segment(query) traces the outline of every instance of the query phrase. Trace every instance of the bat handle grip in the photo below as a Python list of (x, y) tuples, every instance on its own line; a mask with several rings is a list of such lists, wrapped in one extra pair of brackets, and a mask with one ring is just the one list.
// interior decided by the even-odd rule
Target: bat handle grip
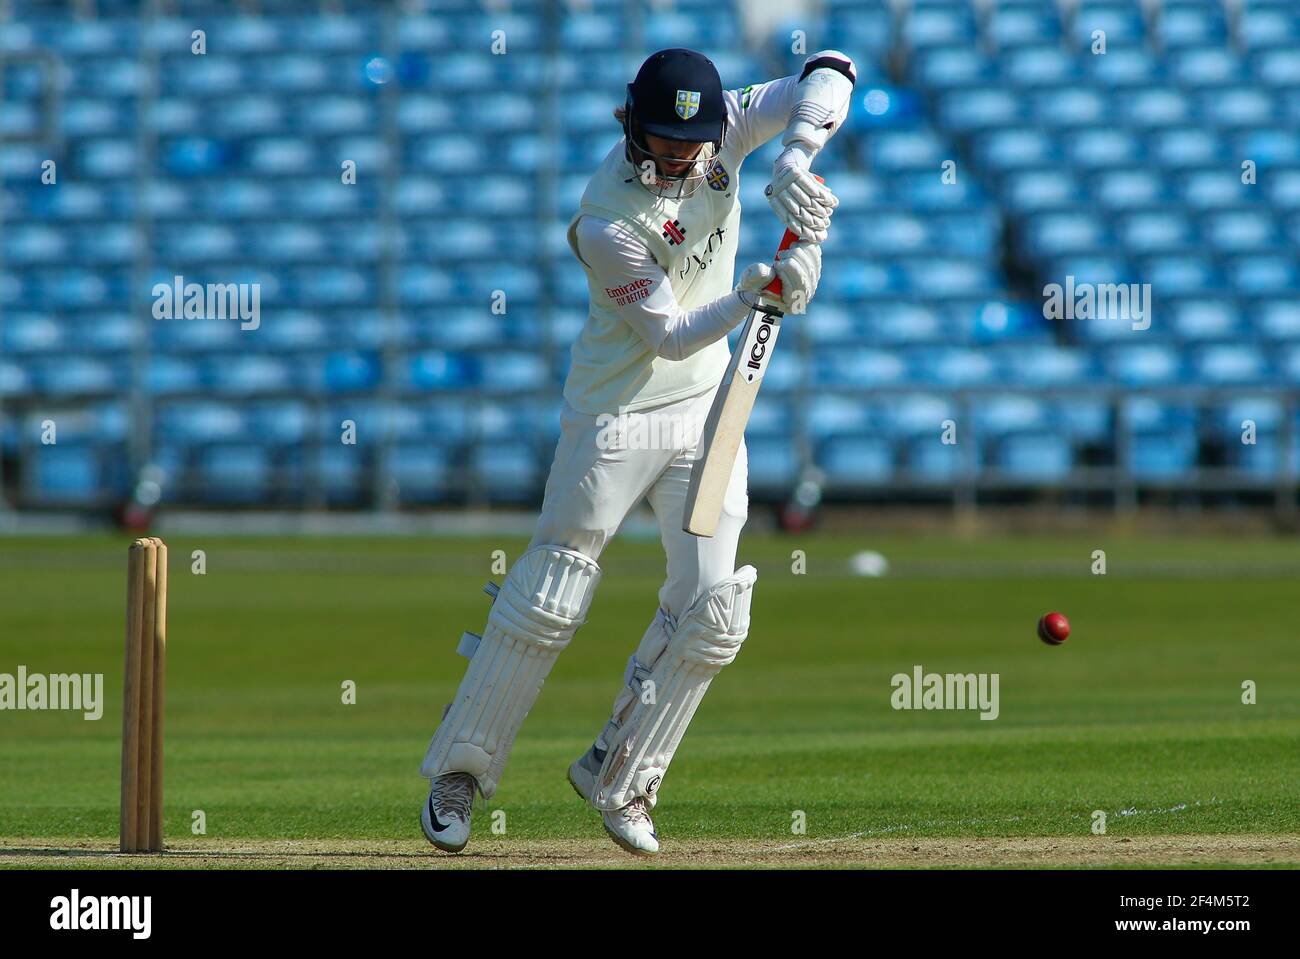
[[(787, 249), (798, 240), (798, 235), (787, 228), (778, 247), (778, 253)], [(777, 298), (781, 297), (783, 290), (783, 285), (778, 275), (764, 288), (764, 292), (770, 293)], [(818, 182), (824, 183), (824, 179), (820, 175), (812, 174)]]

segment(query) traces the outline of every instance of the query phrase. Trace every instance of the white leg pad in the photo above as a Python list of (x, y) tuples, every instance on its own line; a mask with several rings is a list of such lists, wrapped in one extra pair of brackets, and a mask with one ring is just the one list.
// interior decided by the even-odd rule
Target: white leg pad
[(749, 631), (751, 597), (757, 570), (746, 565), (705, 593), (683, 614), (667, 646), (649, 674), (630, 716), (623, 722), (604, 759), (591, 803), (601, 810), (618, 810), (638, 796), (653, 799), (690, 721), (713, 678), (735, 658)]
[(552, 666), (584, 620), (601, 573), (595, 561), (579, 552), (557, 546), (537, 546), (527, 552), (513, 565), (493, 603), (482, 638), (475, 645), (462, 639), (462, 650), (472, 650), (469, 667), (430, 744), (420, 772), (429, 779), (456, 770), (474, 775), (485, 798), (492, 797), (520, 726), (533, 705)]

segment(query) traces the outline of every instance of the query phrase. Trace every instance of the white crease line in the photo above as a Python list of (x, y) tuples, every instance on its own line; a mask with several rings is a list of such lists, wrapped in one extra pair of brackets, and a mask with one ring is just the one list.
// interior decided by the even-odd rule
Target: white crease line
[[(873, 830), (865, 830), (845, 835), (804, 841), (773, 847), (773, 851), (786, 851), (892, 833), (920, 828), (949, 825), (982, 825), (999, 824), (1020, 821), (1022, 817), (1015, 817), (995, 819), (931, 820), (915, 824), (900, 824)], [(1117, 811), (1111, 815), (1126, 817), (1135, 815), (1164, 814), (1180, 812), (1192, 807), (1196, 807), (1223, 804), (1217, 798), (1213, 797), (1205, 802), (1198, 800), (1190, 804), (1182, 803), (1163, 809), (1139, 810), (1134, 807)]]

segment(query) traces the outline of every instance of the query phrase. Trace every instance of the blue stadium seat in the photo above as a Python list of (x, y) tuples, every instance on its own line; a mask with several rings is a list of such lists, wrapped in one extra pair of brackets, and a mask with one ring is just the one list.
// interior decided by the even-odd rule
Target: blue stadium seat
[(968, 475), (969, 471), (978, 471), (983, 459), (976, 444), (944, 444), (936, 432), (935, 436), (913, 440), (906, 445), (905, 454), (908, 476), (916, 482), (946, 484)]
[(1243, 62), (1229, 49), (1217, 46), (1196, 46), (1171, 52), (1167, 60), (1168, 75), (1183, 87), (1218, 87), (1243, 80), (1246, 71)]
[(532, 353), (513, 353), (490, 351), (477, 357), (481, 384), (485, 389), (515, 391), (539, 390), (549, 382), (545, 359)]
[(1110, 48), (1131, 44), (1138, 45), (1144, 42), (1146, 31), (1141, 12), (1136, 4), (1106, 0), (1084, 0), (1075, 10), (1073, 23), (1069, 31), (1069, 36), (1077, 46), (1085, 50), (1091, 47), (1094, 31), (1101, 31), (1105, 33), (1108, 55)]
[(1221, 291), (1225, 283), (1223, 274), (1214, 261), (1204, 257), (1192, 255), (1159, 255), (1142, 260), (1142, 280), (1151, 284), (1153, 289), (1163, 296), (1176, 296)]
[[(852, 319), (850, 325), (843, 335), (846, 340), (862, 345), (881, 344), (901, 344), (944, 341), (948, 332), (938, 310), (925, 304), (906, 300), (898, 301), (881, 300), (873, 302), (857, 311), (848, 311)], [(825, 342), (832, 338), (818, 336), (818, 341)]]
[(810, 435), (817, 439), (849, 433), (865, 432), (875, 426), (870, 407), (859, 398), (827, 394), (808, 407), (807, 420)]
[(976, 49), (964, 46), (940, 46), (924, 48), (914, 51), (909, 59), (908, 74), (910, 79), (923, 86), (939, 89), (949, 89), (995, 79), (996, 73), (993, 63)]
[(19, 354), (38, 354), (44, 352), (53, 352), (64, 347), (66, 340), (64, 328), (54, 317), (41, 314), (16, 314), (7, 318), (4, 326), (0, 328), (0, 351)]
[(378, 111), (373, 101), (356, 96), (323, 95), (318, 97), (304, 98), (298, 105), (298, 120), (315, 135), (368, 132), (376, 128), (378, 120)]
[(1225, 255), (1235, 255), (1268, 251), (1281, 245), (1282, 237), (1277, 225), (1266, 210), (1243, 209), (1209, 214), (1203, 218), (1203, 234), (1210, 249)]
[(1259, 433), (1254, 444), (1243, 444), (1239, 440), (1226, 443), (1227, 465), (1254, 477), (1263, 484), (1276, 485), (1279, 471), (1284, 465), (1292, 478), (1300, 474), (1300, 444), (1291, 446), (1291, 454), (1284, 463), (1281, 437), (1275, 433)]
[(1129, 454), (1131, 467), (1134, 476), (1141, 481), (1168, 482), (1184, 480), (1195, 467), (1198, 453), (1198, 445), (1195, 431), (1192, 427), (1168, 432), (1138, 434), (1133, 439)]
[(1203, 44), (1220, 44), (1224, 42), (1227, 30), (1223, 12), (1218, 6), (1198, 2), (1190, 3), (1168, 0), (1163, 5), (1158, 18), (1155, 34), (1160, 44), (1167, 49), (1172, 49)]
[(152, 342), (157, 349), (181, 352), (191, 352), (221, 350), (236, 351), (247, 344), (247, 338), (241, 341), (240, 321), (214, 318), (193, 320), (179, 319), (152, 321), (148, 331)]
[(1017, 47), (1030, 44), (1040, 44), (1059, 39), (1061, 25), (1054, 5), (1035, 3), (1024, 4), (1000, 3), (989, 9), (982, 31), (982, 36), (995, 48)]
[(947, 387), (956, 387), (991, 384), (996, 378), (996, 365), (986, 350), (951, 347), (953, 348), (919, 348), (909, 352), (909, 365), (913, 381), (932, 383)]
[(336, 352), (326, 356), (323, 363), (311, 363), (303, 369), (306, 386), (316, 392), (337, 393), (355, 393), (367, 391), (377, 386), (381, 378), (381, 363), (377, 356), (364, 352)]
[(1262, 51), (1251, 57), (1250, 64), (1251, 73), (1265, 85), (1273, 87), (1293, 87), (1300, 84), (1300, 61), (1296, 57), (1293, 47), (1282, 48)]
[(31, 377), (27, 370), (15, 362), (6, 359), (0, 356), (0, 397), (24, 395), (32, 391)]
[(1283, 255), (1265, 255), (1259, 254), (1240, 258), (1229, 262), (1226, 268), (1228, 281), (1234, 289), (1247, 296), (1266, 296), (1290, 294), (1300, 286), (1300, 270), (1294, 257)]
[(1115, 224), (1115, 234), (1121, 248), (1135, 256), (1169, 253), (1192, 253), (1200, 247), (1201, 240), (1193, 220), (1176, 207), (1149, 207), (1142, 210), (1117, 217)]
[(191, 393), (198, 393), (202, 386), (202, 377), (198, 363), (190, 359), (171, 355), (156, 355), (151, 357), (146, 376), (145, 386), (150, 393), (156, 396)]
[(252, 405), (248, 410), (248, 423), (254, 436), (267, 443), (285, 444), (292, 446), (309, 441), (311, 437), (312, 418), (309, 414), (307, 404), (294, 400), (267, 400)]
[(1091, 183), (1091, 195), (1103, 208), (1113, 211), (1119, 211), (1154, 206), (1169, 199), (1169, 188), (1163, 175), (1155, 170), (1136, 168), (1100, 172)]
[(776, 438), (754, 437), (747, 435), (745, 442), (747, 448), (749, 485), (751, 489), (768, 489), (789, 490), (797, 478), (799, 463), (795, 451), (788, 438)]
[(1270, 203), (1275, 207), (1291, 210), (1300, 210), (1300, 167), (1275, 170), (1269, 174), (1265, 187)]
[(972, 406), (972, 422), (977, 436), (980, 440), (1001, 438), (1009, 434), (1043, 431), (1051, 427), (1052, 408), (1044, 401), (1034, 397), (1017, 394), (995, 394), (981, 397)]
[(824, 287), (820, 283), (818, 292), (827, 291), (833, 298), (852, 299), (884, 296), (890, 294), (895, 288), (896, 281), (888, 264), (866, 259), (851, 259), (846, 257), (841, 261), (844, 266), (843, 271), (829, 272), (823, 275)]
[(1240, 443), (1245, 429), (1244, 422), (1251, 421), (1257, 433), (1269, 433), (1280, 429), (1283, 417), (1283, 406), (1281, 402), (1267, 395), (1241, 397), (1215, 406), (1208, 410), (1207, 421), (1211, 433), (1220, 438)]
[(1300, 298), (1284, 296), (1274, 299), (1270, 298), (1262, 301), (1256, 307), (1254, 318), (1255, 328), (1266, 337), (1278, 340), (1300, 339)]
[(1165, 304), (1163, 310), (1169, 315), (1169, 324), (1179, 338), (1186, 340), (1224, 340), (1237, 337), (1242, 329), (1241, 315), (1235, 300), (1231, 298), (1213, 298), (1195, 297)]
[(1085, 443), (1099, 446), (1109, 444), (1113, 436), (1113, 417), (1110, 405), (1104, 401), (1073, 397), (1056, 405), (1054, 418), (1061, 433), (1075, 443)]
[(1074, 463), (1073, 451), (1067, 439), (1053, 432), (1038, 432), (1021, 435), (1010, 435), (1000, 440), (996, 445), (995, 465), (1001, 475), (1010, 480), (1037, 483), (1058, 483), (1067, 480), (1071, 474)]
[(74, 396), (109, 395), (124, 389), (127, 380), (126, 371), (122, 365), (88, 357), (63, 355), (40, 363), (34, 367), (37, 392), (53, 396)]
[(368, 461), (361, 448), (339, 444), (326, 444), (319, 448), (311, 460), (310, 474), (319, 485), (327, 500), (333, 502), (354, 502), (362, 498), (368, 486)]
[(943, 159), (948, 158), (942, 141), (932, 130), (922, 127), (903, 130), (882, 131), (871, 138), (867, 145), (867, 158), (872, 167), (881, 171), (891, 171), (921, 168), (929, 170), (937, 168)]
[(274, 92), (295, 93), (323, 90), (329, 86), (330, 74), (326, 59), (315, 55), (281, 52), (273, 57), (258, 58), (250, 72), (250, 81), (226, 88), (228, 92), (245, 91), (252, 89), (267, 89)]
[(276, 18), (245, 16), (236, 16), (225, 20), (221, 34), (222, 44), (226, 49), (242, 53), (274, 53), (282, 49), (286, 39), (283, 34), (280, 21)]
[(1044, 127), (1093, 127), (1110, 119), (1115, 113), (1114, 107), (1105, 95), (1097, 91), (1073, 85), (1036, 90), (1029, 98), (1031, 115), (1036, 123)]
[(196, 472), (203, 498), (209, 502), (227, 504), (250, 504), (264, 501), (272, 491), (273, 469), (268, 450), (262, 446), (244, 444), (210, 446), (201, 451)]
[(1081, 59), (1084, 71), (1091, 80), (1101, 85), (1118, 89), (1145, 87), (1162, 78), (1164, 74), (1161, 62), (1149, 51), (1141, 47), (1108, 48), (1105, 55), (1083, 55)]
[(1198, 412), (1196, 406), (1191, 403), (1168, 401), (1149, 396), (1135, 395), (1123, 400), (1122, 409), (1130, 429), (1140, 433), (1174, 432), (1193, 429), (1198, 423)]
[(1182, 377), (1183, 369), (1177, 351), (1171, 348), (1155, 345), (1127, 345), (1112, 349), (1106, 356), (1104, 362), (1111, 377), (1121, 384), (1133, 386), (1147, 386), (1177, 383)]
[(78, 257), (86, 262), (100, 264), (107, 263), (130, 264), (136, 252), (137, 232), (134, 225), (104, 222), (94, 228), (70, 231), (75, 238)]
[(1069, 254), (1095, 252), (1110, 248), (1114, 242), (1106, 223), (1098, 216), (1085, 209), (1044, 213), (1026, 216), (1018, 243), (1022, 255), (1052, 257)]
[(478, 384), (480, 380), (479, 366), (475, 357), (469, 354), (439, 351), (428, 351), (414, 355), (410, 360), (405, 385), (411, 389), (420, 391), (464, 389)]
[(96, 314), (87, 318), (89, 322), (78, 329), (77, 336), (80, 347), (85, 350), (110, 354), (115, 353), (126, 354), (141, 337), (138, 320), (127, 314), (109, 312)]
[(1094, 129), (1085, 128), (1073, 132), (1064, 146), (1065, 155), (1073, 165), (1085, 169), (1096, 170), (1137, 165), (1145, 161), (1145, 150), (1141, 139), (1128, 130), (1102, 127)]
[(1290, 5), (1265, 6), (1250, 4), (1242, 11), (1238, 35), (1244, 47), (1249, 50), (1268, 48), (1289, 48), (1290, 55), (1294, 58), (1294, 47), (1300, 44), (1300, 14)]
[(1188, 95), (1176, 89), (1156, 86), (1130, 90), (1115, 102), (1122, 107), (1119, 120), (1137, 128), (1155, 128), (1185, 124), (1192, 121), (1192, 104)]
[(1005, 347), (993, 354), (996, 363), (1005, 373), (1002, 382), (1015, 387), (1035, 386), (1044, 387), (1076, 385), (1092, 382), (1097, 375), (1091, 355), (1086, 351), (1053, 345), (1017, 345), (1013, 347)]
[(1167, 168), (1180, 169), (1217, 164), (1225, 151), (1225, 144), (1216, 132), (1201, 127), (1187, 126), (1155, 131), (1149, 137), (1149, 154), (1154, 161)]
[(214, 357), (205, 362), (205, 381), (217, 395), (251, 395), (263, 393), (281, 393), (291, 391), (295, 385), (294, 373), (288, 361), (272, 356), (252, 354), (248, 355)]
[[(1221, 127), (1241, 127), (1267, 124), (1277, 121), (1278, 105), (1270, 91), (1248, 86), (1240, 86), (1204, 91), (1200, 96), (1200, 112), (1207, 121)], [(1285, 103), (1294, 104), (1293, 98), (1287, 97)]]
[(1218, 209), (1245, 205), (1254, 200), (1249, 191), (1256, 188), (1243, 185), (1239, 172), (1230, 168), (1226, 170), (1220, 168), (1187, 171), (1181, 178), (1180, 190), (1184, 203), (1195, 209)]
[(871, 2), (836, 5), (830, 10), (825, 33), (826, 37), (833, 37), (847, 50), (860, 50), (873, 55), (883, 54), (895, 42), (893, 18), (885, 3)]
[(887, 482), (894, 470), (894, 453), (889, 443), (874, 436), (835, 436), (819, 444), (815, 458), (817, 463), (825, 472), (828, 484), (834, 486), (866, 486)]
[[(972, 153), (977, 163), (982, 167), (998, 173), (1025, 167), (1043, 166), (1058, 159), (1061, 147), (1059, 139), (1038, 128), (1029, 126), (1014, 126), (983, 131), (973, 136)], [(1072, 143), (1085, 134), (1081, 132), (1071, 139)]]
[(1048, 167), (1009, 171), (1000, 185), (1000, 195), (1003, 202), (1014, 215), (1022, 215), (1032, 211), (1066, 208), (1077, 208), (1083, 195), (1083, 189), (1076, 175), (1071, 170)]
[(97, 447), (89, 444), (61, 444), (31, 447), (32, 458), (25, 491), (26, 495), (47, 503), (71, 506), (92, 504), (102, 495), (104, 470)]
[(1252, 345), (1240, 344), (1221, 344), (1204, 347), (1193, 356), (1191, 366), (1197, 381), (1212, 385), (1237, 385), (1261, 383), (1268, 379), (1269, 370), (1267, 361), (1262, 352)]
[(494, 498), (510, 501), (529, 501), (534, 497), (536, 489), (543, 483), (545, 478), (539, 466), (538, 459), (534, 451), (527, 447), (517, 443), (510, 445), (481, 445), (475, 448), (470, 465), (470, 477), (475, 489), (483, 490)]
[(1026, 119), (1022, 114), (1020, 103), (1014, 94), (996, 86), (976, 86), (971, 88), (954, 90), (943, 94), (939, 97), (936, 114), (942, 127), (961, 133), (965, 133), (996, 126), (1004, 126)]
[[(1300, 132), (1276, 128), (1245, 129), (1233, 136), (1233, 144), (1240, 156), (1252, 159), (1260, 166), (1275, 166), (1300, 163)], [(1300, 76), (1296, 83), (1300, 86)]]
[[(141, 163), (136, 148), (136, 144), (129, 140), (121, 138), (105, 138), (97, 140), (81, 141), (81, 145), (74, 152), (76, 167), (85, 178), (117, 178), (131, 176)], [(168, 154), (164, 162), (169, 163), (172, 157)]]
[(899, 39), (904, 47), (912, 49), (955, 43), (972, 43), (977, 33), (974, 17), (970, 9), (962, 5), (929, 4), (919, 0), (907, 13), (902, 23)]
[(155, 428), (158, 440), (165, 444), (188, 446), (230, 440), (246, 440), (248, 436), (245, 415), (237, 404), (203, 400), (171, 402), (159, 405), (155, 413)]

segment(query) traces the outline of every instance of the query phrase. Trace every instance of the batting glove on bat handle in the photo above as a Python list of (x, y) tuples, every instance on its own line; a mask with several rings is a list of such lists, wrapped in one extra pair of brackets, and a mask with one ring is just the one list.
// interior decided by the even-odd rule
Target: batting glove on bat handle
[[(799, 239), (798, 234), (787, 228), (778, 247), (778, 253), (787, 249)], [(783, 289), (780, 277), (776, 276), (763, 290), (770, 293), (778, 299), (782, 297)], [(812, 174), (817, 181), (824, 183), (824, 179), (820, 175)]]

